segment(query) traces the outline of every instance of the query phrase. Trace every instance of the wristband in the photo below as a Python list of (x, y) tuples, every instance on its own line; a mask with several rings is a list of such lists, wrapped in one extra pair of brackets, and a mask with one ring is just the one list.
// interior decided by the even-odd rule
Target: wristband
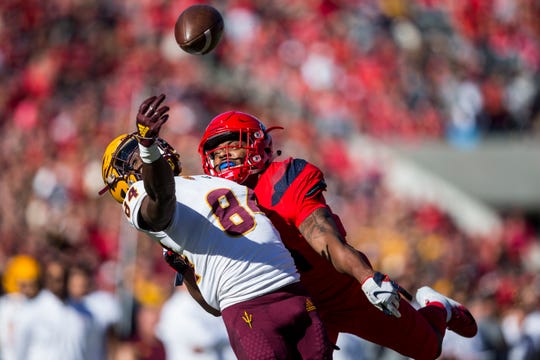
[(147, 147), (139, 143), (138, 145), (139, 147), (139, 154), (142, 161), (144, 163), (148, 164), (152, 163), (161, 157), (161, 152), (159, 148), (157, 143), (155, 143)]
[(176, 272), (175, 277), (174, 286), (179, 286), (183, 285), (183, 275), (180, 273)]

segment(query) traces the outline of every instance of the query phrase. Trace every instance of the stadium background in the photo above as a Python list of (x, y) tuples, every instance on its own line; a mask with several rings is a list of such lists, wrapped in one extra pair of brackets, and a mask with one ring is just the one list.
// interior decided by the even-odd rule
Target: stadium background
[(269, 125), (283, 125), (286, 129), (274, 137), (283, 154), (307, 159), (324, 169), (329, 186), (328, 200), (347, 226), (350, 240), (369, 255), (376, 265), (413, 290), (420, 284), (430, 284), (477, 310), (495, 304), (492, 316), (497, 327), (509, 314), (527, 315), (538, 309), (540, 254), (538, 213), (540, 208), (538, 130), (540, 111), (540, 3), (532, 0), (464, 1), (332, 0), (216, 1), (225, 18), (226, 29), (222, 44), (205, 58), (182, 53), (175, 43), (172, 28), (179, 12), (194, 1), (5, 0), (0, 3), (0, 152), (0, 272), (12, 256), (25, 253), (42, 260), (61, 257), (67, 263), (89, 263), (104, 286), (132, 294), (137, 304), (158, 308), (171, 292), (171, 272), (162, 262), (160, 249), (124, 225), (118, 206), (109, 196), (98, 197), (101, 181), (101, 155), (110, 139), (133, 128), (134, 113), (142, 98), (163, 91), (173, 109), (163, 135), (181, 154), (185, 174), (200, 173), (200, 160), (196, 150), (202, 131), (213, 116), (230, 108), (250, 112)]

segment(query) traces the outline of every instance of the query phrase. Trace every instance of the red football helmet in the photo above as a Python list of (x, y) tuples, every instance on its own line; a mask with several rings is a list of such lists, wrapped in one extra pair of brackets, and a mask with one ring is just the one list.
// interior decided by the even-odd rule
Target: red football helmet
[[(272, 139), (268, 132), (277, 129), (284, 129), (277, 126), (266, 129), (263, 123), (253, 116), (248, 114), (236, 111), (230, 111), (221, 114), (212, 119), (207, 127), (200, 143), (198, 151), (201, 156), (203, 169), (206, 174), (220, 177), (232, 180), (238, 183), (243, 183), (249, 175), (258, 173), (265, 169), (268, 164), (274, 159), (274, 154), (272, 146)], [(228, 161), (222, 163), (222, 169), (216, 170), (214, 166), (214, 162), (212, 154), (218, 150), (224, 150), (228, 159), (230, 148), (238, 149), (242, 148), (246, 150), (246, 157), (240, 166)], [(228, 140), (238, 140), (241, 145), (235, 146), (218, 146)]]

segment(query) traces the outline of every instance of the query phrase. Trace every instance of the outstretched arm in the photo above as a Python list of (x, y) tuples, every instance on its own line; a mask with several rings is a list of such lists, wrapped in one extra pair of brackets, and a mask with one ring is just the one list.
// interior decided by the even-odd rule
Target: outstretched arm
[(332, 263), (336, 270), (354, 277), (361, 285), (364, 292), (371, 303), (386, 314), (400, 317), (399, 306), (401, 287), (392, 281), (385, 275), (375, 271), (372, 267), (366, 255), (347, 244), (345, 240), (339, 231), (332, 215), (327, 207), (323, 207), (314, 211), (300, 224), (299, 229), (306, 240), (319, 254)]
[(171, 167), (162, 156), (159, 159), (149, 164), (143, 163), (142, 169), (144, 185), (148, 195), (142, 202), (140, 214), (142, 219), (149, 229), (153, 231), (157, 231), (164, 230), (169, 224), (175, 211), (176, 204), (174, 176)]
[(348, 244), (340, 233), (331, 213), (327, 208), (319, 208), (312, 213), (303, 221), (299, 227), (300, 231), (308, 243), (322, 256), (332, 263), (336, 270), (349, 275), (362, 282), (368, 277), (374, 275), (374, 271), (368, 259), (365, 255)]
[(169, 224), (173, 216), (176, 204), (174, 175), (170, 165), (162, 156), (160, 150), (156, 141), (158, 137), (161, 127), (168, 119), (168, 106), (161, 106), (166, 96), (162, 93), (159, 97), (153, 96), (145, 100), (141, 105), (138, 112), (136, 120), (137, 132), (137, 139), (139, 143), (139, 154), (142, 161), (142, 170), (144, 186), (148, 195), (142, 202), (140, 214), (141, 225), (149, 230), (158, 231), (165, 229)]

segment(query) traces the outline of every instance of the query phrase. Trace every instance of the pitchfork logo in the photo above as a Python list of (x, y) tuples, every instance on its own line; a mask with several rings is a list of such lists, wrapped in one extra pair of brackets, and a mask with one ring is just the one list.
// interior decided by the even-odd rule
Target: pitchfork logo
[(310, 298), (307, 298), (306, 301), (306, 309), (309, 313), (310, 312), (314, 310), (316, 310), (316, 306), (313, 303)]
[(247, 324), (251, 329), (252, 327), (252, 320), (253, 316), (252, 314), (248, 314), (245, 310), (242, 318)]

